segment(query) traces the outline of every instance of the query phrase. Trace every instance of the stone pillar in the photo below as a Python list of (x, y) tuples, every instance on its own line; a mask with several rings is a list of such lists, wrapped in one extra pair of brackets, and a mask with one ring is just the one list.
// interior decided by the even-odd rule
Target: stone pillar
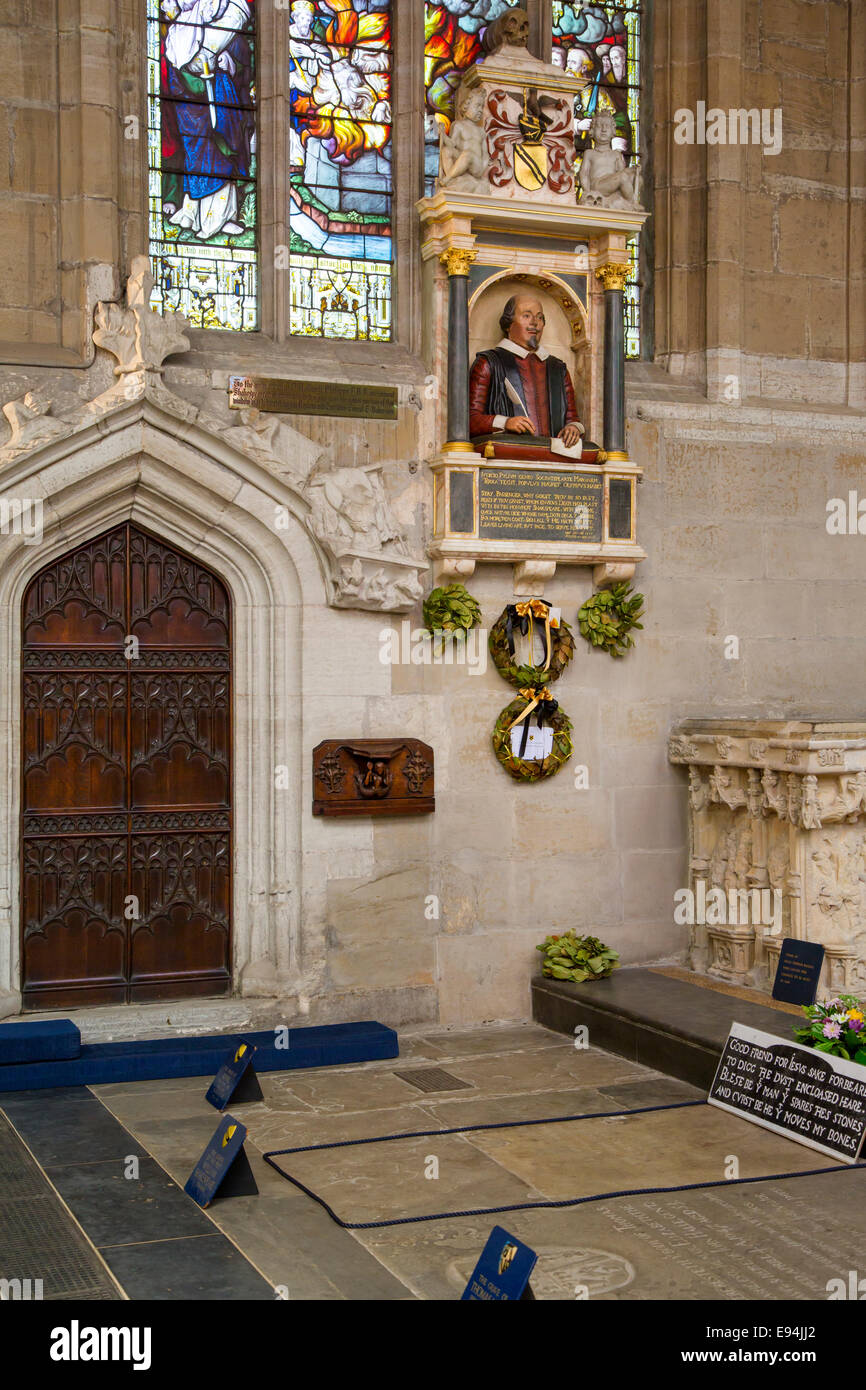
[(604, 448), (610, 460), (623, 462), (628, 458), (625, 442), (625, 344), (623, 291), (630, 273), (629, 263), (607, 262), (596, 270), (596, 277), (604, 282), (605, 296), (604, 363)]
[(449, 280), (447, 411), (447, 441), (443, 450), (454, 452), (471, 452), (469, 425), (469, 327), (468, 314), (469, 292), (469, 267), (476, 258), (478, 252), (465, 248), (450, 248), (439, 256), (448, 273)]

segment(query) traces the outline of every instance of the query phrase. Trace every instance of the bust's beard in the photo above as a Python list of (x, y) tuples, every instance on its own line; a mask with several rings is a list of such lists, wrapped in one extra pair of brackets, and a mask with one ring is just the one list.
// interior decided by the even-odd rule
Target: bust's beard
[(538, 350), (539, 342), (538, 334), (531, 334), (528, 338), (528, 346), (530, 351), (535, 352)]

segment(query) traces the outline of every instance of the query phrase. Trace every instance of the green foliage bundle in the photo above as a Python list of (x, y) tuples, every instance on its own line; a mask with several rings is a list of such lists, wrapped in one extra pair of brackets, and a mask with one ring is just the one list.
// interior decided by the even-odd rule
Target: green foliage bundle
[(608, 977), (619, 965), (619, 954), (606, 946), (598, 938), (578, 936), (573, 929), (564, 934), (548, 936), (542, 944), (535, 948), (544, 955), (542, 974), (556, 979), (573, 981), (578, 983)]
[(642, 630), (643, 625), (637, 620), (643, 615), (644, 595), (632, 593), (631, 587), (626, 581), (593, 595), (579, 610), (578, 621), (581, 635), (593, 645), (607, 651), (615, 658), (623, 657), (626, 650), (634, 646), (634, 642), (629, 634), (634, 629)]
[(460, 582), (444, 587), (440, 587), (433, 590), (424, 603), (423, 612), (425, 627), (433, 634), (440, 632), (451, 632), (458, 636), (463, 636), (481, 622), (481, 610), (479, 604)]

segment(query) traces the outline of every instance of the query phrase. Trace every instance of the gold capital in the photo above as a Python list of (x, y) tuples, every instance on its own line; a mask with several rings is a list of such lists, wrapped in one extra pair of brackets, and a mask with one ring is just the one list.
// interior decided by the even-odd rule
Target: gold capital
[(446, 268), (449, 277), (461, 276), (468, 277), (470, 265), (477, 259), (477, 251), (473, 249), (459, 248), (449, 248), (440, 255), (440, 261)]
[(612, 290), (623, 291), (631, 272), (631, 266), (627, 264), (608, 262), (599, 267), (596, 271), (596, 277), (604, 282), (604, 290)]

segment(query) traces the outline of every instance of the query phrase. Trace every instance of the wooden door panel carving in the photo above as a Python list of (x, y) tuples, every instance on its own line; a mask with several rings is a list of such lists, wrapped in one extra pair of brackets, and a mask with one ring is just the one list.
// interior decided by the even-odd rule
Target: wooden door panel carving
[(230, 987), (231, 931), (231, 620), (229, 595), (219, 580), (191, 559), (127, 523), (53, 563), (32, 580), (23, 602), (22, 707), (22, 987), (26, 1009), (224, 994)]

